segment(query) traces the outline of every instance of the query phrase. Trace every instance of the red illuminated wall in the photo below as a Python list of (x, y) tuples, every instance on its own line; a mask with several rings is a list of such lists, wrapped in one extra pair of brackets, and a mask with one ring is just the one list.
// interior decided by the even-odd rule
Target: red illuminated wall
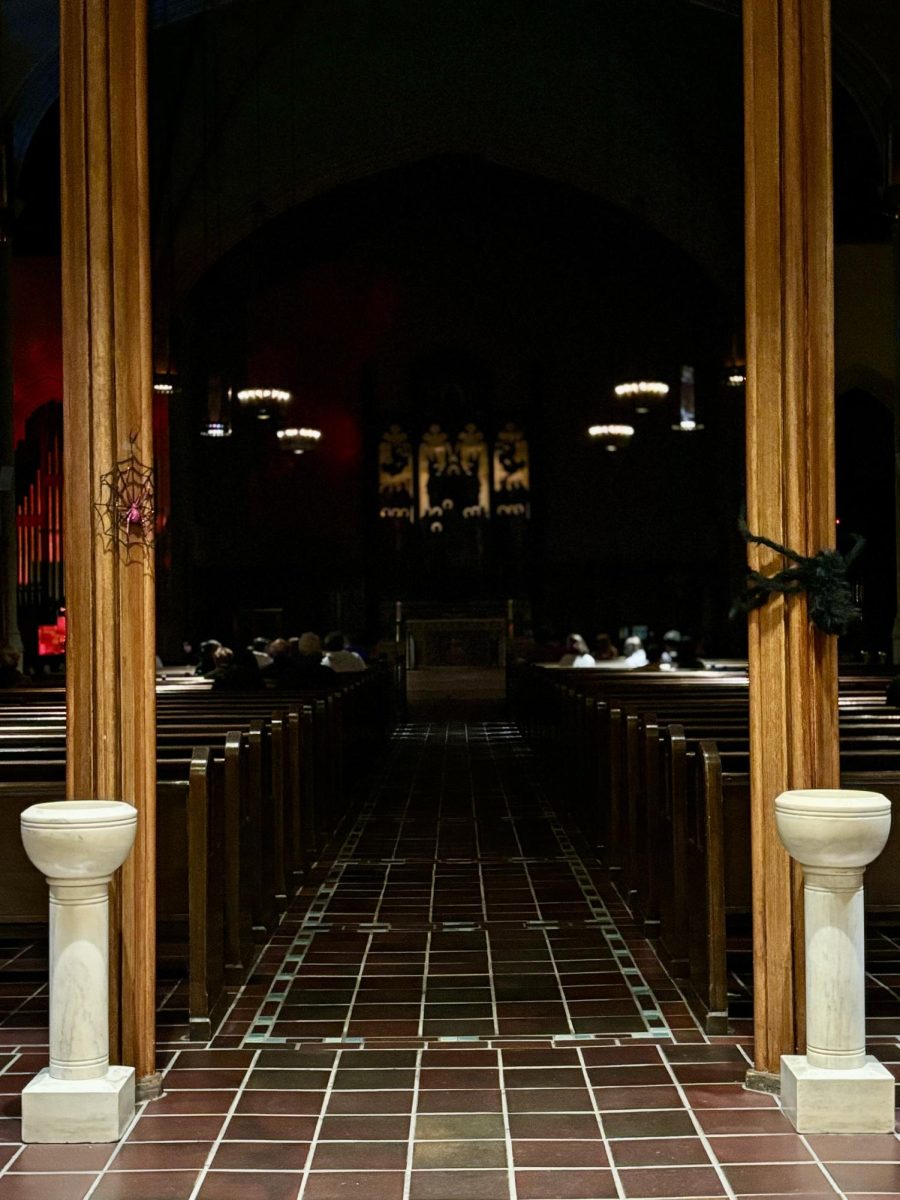
[(49, 399), (62, 399), (62, 355), (60, 263), (58, 258), (13, 258), (12, 267), (13, 354), (15, 442), (23, 439), (25, 422), (30, 414)]

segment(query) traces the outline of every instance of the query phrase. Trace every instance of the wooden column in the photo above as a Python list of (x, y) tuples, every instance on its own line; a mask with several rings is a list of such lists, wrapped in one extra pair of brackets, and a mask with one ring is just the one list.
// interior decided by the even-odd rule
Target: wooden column
[(140, 810), (136, 845), (112, 890), (111, 977), (114, 1061), (134, 1066), (142, 1095), (152, 1094), (159, 1082), (155, 1074), (155, 634), (153, 553), (143, 542), (154, 522), (129, 523), (121, 501), (109, 511), (103, 477), (116, 483), (116, 466), (133, 455), (148, 467), (153, 462), (146, 85), (146, 11), (142, 0), (61, 0), (62, 289), (63, 293), (65, 552), (68, 623), (68, 797), (125, 799)]
[[(744, 0), (747, 364), (747, 518), (750, 529), (807, 555), (835, 545), (834, 463), (833, 270), (830, 27), (830, 0)], [(749, 618), (754, 962), (755, 1062), (757, 1072), (777, 1073), (780, 1055), (804, 1049), (802, 879), (780, 844), (775, 827), (774, 798), (788, 788), (838, 786), (837, 640), (822, 635), (808, 622), (806, 597), (775, 598)], [(750, 565), (768, 574), (788, 564), (769, 550), (752, 547)]]

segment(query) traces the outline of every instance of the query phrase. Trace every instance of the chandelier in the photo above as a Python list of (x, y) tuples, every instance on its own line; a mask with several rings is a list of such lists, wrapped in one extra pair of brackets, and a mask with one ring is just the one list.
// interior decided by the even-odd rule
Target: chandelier
[(301, 455), (308, 450), (316, 447), (322, 439), (322, 431), (314, 428), (294, 427), (279, 429), (277, 433), (277, 437), (282, 448), (286, 449), (297, 455)]
[(614, 387), (614, 394), (618, 400), (634, 400), (636, 413), (647, 413), (652, 405), (660, 402), (668, 396), (670, 390), (669, 385), (662, 381), (648, 380), (638, 380), (619, 384)]
[(629, 445), (635, 431), (633, 426), (624, 424), (598, 424), (590, 427), (588, 431), (589, 436), (604, 446), (609, 452), (614, 452)]
[(292, 398), (292, 393), (286, 390), (274, 388), (245, 388), (237, 392), (237, 399), (242, 408), (253, 413), (258, 420), (266, 420), (271, 418), (273, 414), (291, 402)]

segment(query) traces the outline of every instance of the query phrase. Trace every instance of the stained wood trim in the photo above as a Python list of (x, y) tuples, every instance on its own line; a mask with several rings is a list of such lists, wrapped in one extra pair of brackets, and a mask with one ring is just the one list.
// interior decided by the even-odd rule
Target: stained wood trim
[[(830, 6), (828, 0), (744, 0), (747, 374), (747, 511), (749, 528), (808, 555), (834, 544), (833, 266), (830, 59)], [(803, 1049), (802, 880), (777, 838), (773, 799), (786, 788), (838, 785), (837, 646), (810, 626), (805, 596), (775, 599), (749, 616), (749, 640), (756, 1068), (776, 1072), (781, 1054)], [(752, 547), (750, 565), (768, 574), (786, 565), (772, 550)]]

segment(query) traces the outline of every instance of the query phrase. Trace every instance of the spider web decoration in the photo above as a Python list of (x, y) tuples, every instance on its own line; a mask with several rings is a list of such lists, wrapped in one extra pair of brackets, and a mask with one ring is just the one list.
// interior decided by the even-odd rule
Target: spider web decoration
[(155, 518), (153, 469), (142, 463), (135, 455), (134, 448), (138, 435), (134, 434), (130, 439), (132, 450), (131, 456), (117, 462), (111, 470), (100, 476), (100, 497), (94, 508), (101, 522), (101, 528), (108, 552), (118, 550), (124, 557), (126, 563), (146, 558), (154, 543)]

